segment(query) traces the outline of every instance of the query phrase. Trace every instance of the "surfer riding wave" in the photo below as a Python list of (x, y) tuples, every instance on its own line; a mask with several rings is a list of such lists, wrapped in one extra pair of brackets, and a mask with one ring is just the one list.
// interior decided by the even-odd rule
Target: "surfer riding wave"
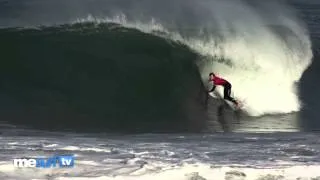
[(224, 99), (228, 100), (232, 102), (238, 107), (239, 104), (238, 103), (235, 99), (230, 96), (231, 92), (231, 89), (232, 87), (231, 83), (224, 79), (215, 75), (212, 71), (209, 75), (209, 81), (212, 81), (213, 85), (213, 88), (208, 92), (213, 92), (215, 90), (216, 86), (220, 85), (224, 87)]

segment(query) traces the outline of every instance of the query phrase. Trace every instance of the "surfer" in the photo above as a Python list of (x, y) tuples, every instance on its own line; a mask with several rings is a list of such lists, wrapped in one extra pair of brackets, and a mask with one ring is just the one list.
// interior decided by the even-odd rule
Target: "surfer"
[(212, 72), (209, 75), (209, 81), (212, 81), (213, 83), (213, 88), (208, 92), (213, 92), (218, 84), (219, 85), (220, 85), (224, 87), (224, 99), (228, 100), (232, 102), (238, 107), (238, 103), (235, 99), (230, 96), (231, 92), (231, 83), (230, 83), (226, 80), (217, 76)]

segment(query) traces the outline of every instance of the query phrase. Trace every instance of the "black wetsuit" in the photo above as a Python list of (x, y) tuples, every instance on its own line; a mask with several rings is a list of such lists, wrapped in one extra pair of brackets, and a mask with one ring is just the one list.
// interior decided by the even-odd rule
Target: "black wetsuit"
[[(225, 82), (222, 86), (224, 87), (224, 99), (228, 100), (236, 104), (236, 105), (238, 104), (236, 100), (230, 96), (231, 94), (231, 89), (232, 87), (230, 83), (229, 82)], [(214, 85), (213, 87), (209, 92), (215, 91), (214, 90), (216, 86)]]

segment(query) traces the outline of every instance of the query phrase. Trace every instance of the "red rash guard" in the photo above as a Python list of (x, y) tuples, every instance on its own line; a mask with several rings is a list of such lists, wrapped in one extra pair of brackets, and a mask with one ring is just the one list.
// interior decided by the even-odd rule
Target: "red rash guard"
[(211, 79), (212, 82), (213, 80), (214, 85), (224, 85), (228, 83), (228, 81), (222, 78), (216, 76), (212, 79), (214, 80)]

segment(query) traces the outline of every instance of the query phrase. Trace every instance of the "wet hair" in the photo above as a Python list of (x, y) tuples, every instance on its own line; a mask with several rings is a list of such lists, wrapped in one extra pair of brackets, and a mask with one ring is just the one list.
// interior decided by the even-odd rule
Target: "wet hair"
[(208, 75), (211, 76), (211, 75), (215, 76), (216, 75), (212, 72)]

